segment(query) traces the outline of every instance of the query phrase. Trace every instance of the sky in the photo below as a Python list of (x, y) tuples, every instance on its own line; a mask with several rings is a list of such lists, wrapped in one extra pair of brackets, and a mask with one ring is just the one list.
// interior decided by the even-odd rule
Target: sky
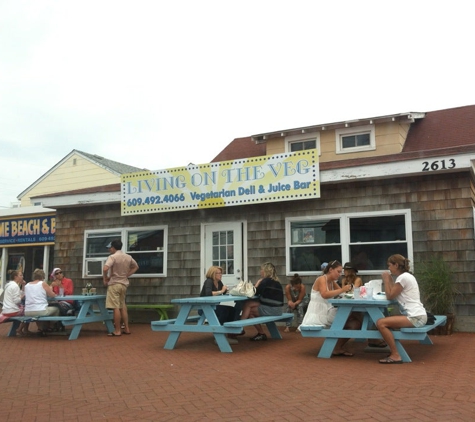
[(408, 112), (424, 112), (475, 104), (473, 43), (475, 28), (470, 1), (398, 1), (238, 0), (112, 0), (0, 0), (0, 209), (11, 206), (17, 196), (75, 149), (138, 167), (156, 170), (210, 162), (235, 138), (299, 127)]

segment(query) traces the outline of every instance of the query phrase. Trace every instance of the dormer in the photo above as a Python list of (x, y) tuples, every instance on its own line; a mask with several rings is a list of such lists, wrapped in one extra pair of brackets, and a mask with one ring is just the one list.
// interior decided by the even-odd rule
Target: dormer
[(253, 135), (252, 140), (258, 144), (265, 143), (267, 155), (317, 148), (320, 156), (320, 162), (328, 162), (393, 154), (402, 152), (411, 124), (417, 120), (425, 117), (425, 113), (412, 113), (407, 113), (324, 124)]

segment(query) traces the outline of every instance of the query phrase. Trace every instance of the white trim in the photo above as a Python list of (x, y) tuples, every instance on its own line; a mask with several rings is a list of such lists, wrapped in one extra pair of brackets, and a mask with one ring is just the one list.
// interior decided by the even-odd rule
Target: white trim
[[(89, 234), (116, 233), (120, 235), (123, 246), (122, 250), (126, 253), (134, 255), (135, 251), (128, 251), (128, 238), (127, 234), (131, 231), (135, 232), (140, 231), (152, 231), (163, 230), (163, 273), (141, 273), (132, 275), (131, 277), (151, 278), (154, 277), (167, 277), (167, 263), (168, 241), (168, 225), (160, 225), (158, 226), (123, 227), (121, 228), (97, 229), (89, 229), (84, 231), (83, 244), (82, 274), (83, 278), (97, 278), (97, 275), (92, 276), (86, 275), (87, 266), (87, 262), (92, 261), (97, 261), (106, 260), (109, 255), (108, 252), (104, 252), (108, 255), (104, 257), (103, 256), (87, 258), (86, 256), (87, 252), (87, 240)], [(137, 251), (148, 253), (153, 251)]]
[(290, 145), (291, 143), (298, 142), (302, 142), (307, 141), (316, 140), (316, 148), (318, 151), (318, 155), (321, 156), (320, 139), (320, 132), (315, 132), (311, 133), (305, 133), (294, 135), (286, 136), (285, 139), (285, 150), (286, 154), (291, 152)]
[[(321, 172), (320, 179), (320, 183), (361, 180), (379, 178), (393, 178), (397, 176), (410, 176), (433, 173), (461, 171), (472, 168), (472, 160), (475, 160), (475, 155), (473, 153), (459, 155), (455, 154), (446, 156), (409, 160), (399, 161), (388, 163), (382, 163), (329, 170)], [(433, 170), (431, 164), (436, 162), (440, 164), (443, 160), (446, 164), (446, 168), (452, 164), (448, 164), (452, 159), (455, 160), (455, 167), (451, 168)]]
[[(285, 234), (286, 276), (292, 276), (296, 271), (290, 271), (290, 261), (291, 257), (290, 248), (292, 247), (291, 236), (291, 223), (300, 222), (322, 220), (339, 220), (340, 224), (340, 243), (342, 264), (351, 260), (349, 253), (350, 238), (349, 227), (349, 222), (351, 218), (356, 218), (404, 215), (405, 219), (406, 240), (403, 242), (407, 244), (407, 258), (413, 263), (413, 248), (412, 225), (412, 214), (410, 209), (397, 209), (393, 210), (366, 212), (344, 213), (340, 214), (308, 215), (301, 217), (285, 217)], [(360, 271), (359, 274), (366, 275), (381, 275), (381, 269)], [(321, 271), (299, 271), (299, 275), (316, 275), (322, 272)], [(365, 242), (366, 245), (372, 242)]]
[[(353, 153), (357, 152), (374, 150), (376, 149), (375, 134), (375, 128), (374, 124), (372, 125), (359, 126), (337, 129), (335, 130), (336, 154), (340, 154)], [(370, 133), (370, 145), (364, 146), (358, 146), (350, 148), (342, 148), (342, 137), (347, 136), (362, 134), (364, 133)]]

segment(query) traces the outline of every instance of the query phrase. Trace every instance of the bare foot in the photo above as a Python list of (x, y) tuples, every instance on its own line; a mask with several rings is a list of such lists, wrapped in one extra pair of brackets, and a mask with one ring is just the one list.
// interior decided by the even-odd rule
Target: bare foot
[(284, 330), (285, 333), (289, 333), (290, 331), (289, 327), (286, 327)]

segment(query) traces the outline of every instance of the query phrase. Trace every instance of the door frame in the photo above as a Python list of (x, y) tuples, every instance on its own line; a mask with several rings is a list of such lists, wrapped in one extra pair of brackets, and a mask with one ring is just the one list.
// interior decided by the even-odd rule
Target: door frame
[(242, 258), (242, 263), (241, 280), (248, 280), (248, 257), (247, 250), (248, 252), (247, 243), (247, 220), (238, 220), (236, 221), (229, 221), (211, 222), (201, 223), (201, 239), (200, 268), (200, 290), (202, 286), (205, 279), (205, 276), (208, 269), (206, 266), (206, 244), (205, 237), (206, 229), (210, 226), (214, 226), (225, 225), (229, 223), (235, 224), (236, 223), (241, 223)]

